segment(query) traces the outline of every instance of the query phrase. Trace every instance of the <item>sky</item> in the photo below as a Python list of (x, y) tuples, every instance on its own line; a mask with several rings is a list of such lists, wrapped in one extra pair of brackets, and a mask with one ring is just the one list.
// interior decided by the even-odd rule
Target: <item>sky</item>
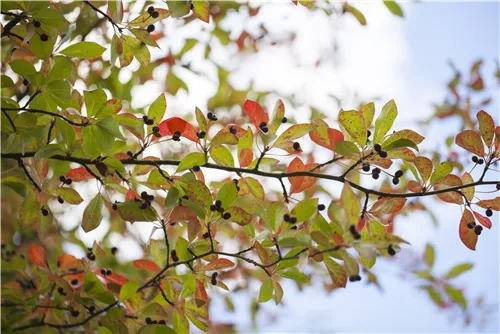
[[(226, 53), (214, 51), (216, 60), (234, 72), (230, 79), (234, 86), (244, 88), (252, 81), (257, 88), (275, 92), (263, 103), (270, 109), (279, 96), (296, 92), (297, 107), (287, 105), (287, 110), (301, 123), (309, 120), (309, 110), (300, 105), (306, 103), (326, 111), (328, 124), (334, 124), (338, 109), (354, 109), (359, 99), (354, 97), (355, 92), (364, 100), (376, 99), (377, 111), (388, 100), (394, 98), (398, 106), (400, 116), (394, 127), (419, 129), (426, 138), (422, 147), (432, 148), (447, 136), (457, 132), (458, 123), (436, 121), (425, 127), (420, 127), (416, 122), (432, 115), (432, 103), (443, 101), (446, 83), (453, 73), (446, 63), (451, 60), (465, 72), (479, 56), (485, 59), (484, 74), (491, 74), (499, 51), (499, 2), (462, 2), (408, 2), (402, 3), (405, 19), (393, 17), (381, 3), (355, 3), (366, 15), (369, 24), (364, 28), (350, 16), (331, 18), (319, 12), (311, 12), (287, 3), (264, 4), (255, 20), (247, 21), (236, 15), (228, 17), (226, 24), (233, 30), (233, 37), (237, 37), (242, 29), (255, 30), (262, 21), (274, 39), (285, 39), (292, 31), (297, 37), (291, 46), (266, 46), (258, 54), (247, 54), (232, 58)], [(283, 284), (285, 294), (282, 307), (269, 302), (261, 306), (257, 329), (250, 325), (249, 299), (258, 293), (259, 284), (252, 284), (248, 293), (236, 293), (234, 314), (224, 311), (221, 298), (214, 298), (211, 316), (213, 321), (233, 321), (241, 332), (284, 332), (288, 333), (335, 332), (405, 332), (477, 332), (478, 328), (465, 328), (460, 320), (438, 310), (424, 293), (417, 289), (418, 282), (400, 279), (397, 264), (382, 260), (375, 268), (385, 292), (363, 283), (349, 284), (347, 289), (326, 294), (319, 280), (313, 280), (313, 285), (300, 292), (291, 280)], [(426, 242), (431, 241), (437, 248), (436, 271), (444, 273), (453, 265), (464, 262), (474, 262), (475, 269), (457, 279), (458, 285), (465, 287), (472, 297), (486, 293), (488, 303), (499, 304), (499, 251), (498, 214), (493, 217), (493, 228), (481, 235), (476, 252), (467, 251), (458, 238), (459, 208), (429, 200), (440, 224), (436, 229), (425, 214), (415, 214), (400, 220), (396, 232), (412, 244), (406, 251), (421, 254)], [(193, 67), (206, 71), (207, 78), (185, 77), (191, 92), (181, 92), (174, 98), (168, 97), (168, 113), (188, 114), (197, 106), (206, 111), (206, 100), (215, 93), (216, 73), (214, 68), (193, 56)], [(156, 80), (134, 87), (132, 106), (138, 108), (150, 104), (163, 90)], [(168, 47), (179, 50), (183, 37), (196, 36), (201, 23), (180, 28), (167, 19)], [(131, 240), (114, 235), (111, 242), (131, 251), (121, 256), (123, 261), (143, 256), (140, 247)], [(88, 244), (105, 235), (109, 225), (105, 220), (98, 229), (86, 235), (80, 228), (80, 237)], [(147, 223), (135, 223), (130, 229), (146, 240), (150, 232)], [(482, 330), (499, 333), (499, 319), (497, 311)], [(79, 207), (65, 213), (68, 228), (79, 223), (68, 217), (82, 214), (84, 207)], [(498, 86), (491, 84), (496, 101), (488, 110), (498, 122)], [(121, 76), (124, 80), (139, 65), (135, 62), (128, 69), (122, 71)], [(165, 78), (166, 68), (155, 71), (155, 78)], [(316, 159), (326, 160), (325, 151), (320, 150)], [(164, 51), (155, 51), (152, 58), (163, 56)], [(343, 97), (340, 106), (332, 96)], [(338, 189), (331, 189), (332, 194), (338, 194)]]

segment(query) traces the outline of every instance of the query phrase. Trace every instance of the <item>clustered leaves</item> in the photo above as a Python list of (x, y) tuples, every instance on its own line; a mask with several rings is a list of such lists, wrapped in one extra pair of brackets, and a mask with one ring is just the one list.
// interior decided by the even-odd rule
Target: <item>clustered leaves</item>
[[(300, 287), (311, 282), (304, 266), (329, 275), (328, 290), (345, 287), (363, 279), (378, 284), (372, 269), (378, 258), (396, 256), (408, 242), (392, 233), (392, 221), (409, 212), (408, 197), (436, 196), (444, 202), (461, 205), (464, 211), (458, 226), (460, 239), (473, 251), (483, 227), (490, 229), (492, 211), (500, 211), (500, 198), (478, 199), (474, 192), (476, 186), (500, 184), (485, 180), (488, 169), (500, 159), (500, 128), (484, 110), (476, 114), (480, 130), (468, 129), (456, 135), (456, 144), (474, 155), (474, 168), (481, 165), (482, 175), (475, 181), (470, 170), (461, 176), (453, 175), (454, 166), (448, 161), (438, 163), (420, 154), (418, 146), (425, 138), (411, 129), (392, 130), (399, 112), (394, 100), (388, 101), (377, 115), (374, 103), (363, 104), (358, 110), (339, 110), (337, 130), (315, 114), (307, 123), (297, 123), (285, 111), (285, 102), (278, 99), (271, 114), (256, 100), (238, 98), (246, 121), (229, 122), (212, 107), (220, 103), (219, 91), (205, 112), (196, 106), (192, 117), (179, 117), (167, 110), (167, 94), (161, 93), (147, 109), (138, 111), (103, 88), (80, 91), (75, 86), (81, 63), (104, 62), (101, 57), (107, 48), (95, 42), (80, 41), (58, 50), (73, 38), (68, 22), (53, 2), (7, 2), (5, 8), (13, 19), (5, 25), (2, 35), (19, 48), (1, 60), (13, 74), (2, 74), (2, 164), (9, 172), (2, 176), (2, 187), (12, 198), (12, 212), (7, 218), (21, 236), (20, 257), (12, 254), (2, 257), (2, 311), (6, 314), (2, 324), (8, 331), (46, 327), (62, 330), (73, 329), (148, 333), (157, 331), (186, 333), (193, 326), (209, 332), (209, 295), (219, 289), (230, 290), (225, 283), (240, 275), (261, 281), (257, 301), (281, 303), (284, 296), (281, 279), (293, 279)], [(79, 8), (84, 13), (101, 17), (113, 30), (109, 66), (127, 67), (135, 57), (144, 68), (151, 63), (148, 47), (157, 47), (154, 25), (163, 20), (191, 15), (207, 23), (211, 16), (208, 1), (167, 1), (168, 9), (148, 5), (137, 18), (124, 22), (125, 3), (109, 1), (104, 11), (95, 3), (84, 1)], [(109, 242), (110, 231), (126, 235), (126, 226), (143, 221), (152, 229), (142, 259), (120, 264), (115, 257), (126, 250)], [(63, 205), (81, 206), (83, 214), (75, 220), (85, 233), (97, 230), (106, 219), (111, 227), (103, 241), (86, 248), (73, 230), (59, 233)], [(321, 162), (302, 148), (316, 144), (327, 152), (329, 159)], [(64, 252), (63, 241), (81, 247), (87, 255), (80, 258)], [(232, 176), (207, 183), (205, 173), (224, 171)], [(323, 183), (338, 184), (341, 196), (333, 196), (322, 188)], [(453, 301), (463, 305), (462, 299), (450, 284), (443, 287)], [(342, 8), (366, 24), (364, 16), (347, 2)], [(383, 1), (392, 14), (403, 16), (401, 8), (393, 1)], [(169, 69), (167, 83), (177, 82), (178, 88), (167, 87), (167, 93), (175, 94), (181, 85)], [(154, 145), (177, 151), (147, 156)], [(319, 193), (329, 194), (331, 203), (319, 203)], [(89, 186), (91, 197), (83, 200), (84, 184)], [(467, 269), (453, 269), (448, 279)], [(20, 91), (29, 99), (20, 105)], [(312, 9), (312, 1), (297, 2)], [(227, 246), (234, 238), (238, 250)], [(484, 217), (475, 207), (486, 209)], [(364, 185), (371, 177), (372, 187)], [(281, 191), (272, 190), (273, 182)], [(162, 237), (151, 237), (158, 231)]]

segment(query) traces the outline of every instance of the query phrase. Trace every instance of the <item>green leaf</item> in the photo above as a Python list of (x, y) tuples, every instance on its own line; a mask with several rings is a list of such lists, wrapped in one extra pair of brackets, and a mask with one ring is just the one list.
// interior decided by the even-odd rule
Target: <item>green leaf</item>
[(51, 35), (47, 34), (49, 38), (47, 41), (42, 41), (40, 37), (35, 35), (34, 37), (30, 39), (30, 45), (31, 49), (36, 56), (41, 59), (45, 59), (51, 56), (52, 55), (54, 46), (56, 41), (56, 36)]
[(183, 283), (183, 288), (180, 297), (182, 299), (189, 297), (195, 293), (196, 289), (196, 281), (194, 275), (190, 274), (185, 275), (186, 278)]
[(105, 157), (107, 158), (103, 160), (103, 163), (107, 166), (119, 172), (119, 173), (123, 173), (125, 172), (125, 168), (122, 162), (119, 160), (115, 158), (111, 157)]
[(253, 219), (253, 215), (252, 215), (244, 210), (243, 208), (236, 206), (232, 205), (227, 211), (231, 214), (231, 218), (230, 219), (231, 221), (236, 223), (241, 226), (244, 226), (251, 223)]
[(171, 187), (169, 190), (165, 199), (165, 203), (164, 206), (165, 210), (172, 209), (176, 207), (178, 203), (179, 195), (179, 190), (175, 187)]
[(59, 196), (66, 202), (70, 204), (77, 205), (84, 201), (83, 200), (83, 199), (80, 195), (75, 189), (71, 188), (67, 188), (59, 187), (60, 188), (56, 188), (52, 189), (52, 193)]
[(268, 301), (272, 298), (274, 289), (273, 287), (273, 283), (271, 278), (268, 278), (261, 286), (259, 295), (258, 300), (259, 303)]
[(367, 140), (367, 128), (365, 120), (362, 114), (355, 110), (347, 111), (341, 110), (338, 117), (339, 122), (342, 126), (349, 134), (353, 139), (356, 142), (362, 147), (366, 144)]
[(348, 183), (345, 183), (342, 191), (341, 198), (342, 203), (345, 211), (348, 224), (352, 225), (356, 225), (359, 219), (361, 210), (359, 200)]
[(436, 167), (430, 178), (430, 183), (433, 184), (437, 182), (447, 176), (452, 172), (453, 168), (452, 164), (450, 162), (446, 161)]
[(43, 24), (45, 24), (55, 28), (59, 28), (63, 25), (64, 19), (64, 18), (61, 13), (57, 10), (53, 8), (47, 7), (49, 8), (44, 8), (33, 13), (32, 16)]
[(196, 15), (198, 17), (203, 21), (207, 23), (209, 23), (210, 14), (209, 3), (208, 1), (192, 1), (193, 7), (193, 11)]
[(60, 80), (67, 80), (72, 73), (76, 73), (76, 66), (71, 60), (66, 57), (59, 56), (54, 57), (55, 63), (51, 70), (50, 70), (49, 74), (47, 78), (47, 82), (50, 82)]
[(360, 11), (356, 8), (352, 6), (345, 2), (343, 7), (346, 12), (350, 13), (355, 16), (355, 17), (361, 25), (366, 25), (367, 23), (365, 16), (363, 15), (361, 11)]
[(189, 1), (185, 0), (181, 0), (177, 1), (166, 1), (167, 4), (171, 15), (173, 18), (177, 18), (182, 17), (186, 15), (190, 12), (190, 6)]
[(450, 298), (452, 300), (456, 303), (460, 305), (463, 309), (467, 309), (467, 302), (462, 292), (459, 290), (455, 288), (450, 285), (446, 284), (444, 288), (446, 293)]
[(434, 247), (430, 244), (428, 243), (426, 246), (424, 256), (427, 265), (431, 270), (433, 266), (435, 259), (435, 254)]
[(292, 269), (285, 272), (280, 273), (280, 276), (298, 281), (304, 283), (306, 283), (308, 280), (308, 276), (303, 273), (299, 271), (296, 269)]
[(18, 74), (22, 77), (25, 78), (29, 75), (33, 74), (37, 72), (33, 64), (24, 59), (19, 59), (17, 60), (11, 61), (9, 64), (11, 68), (14, 72)]
[(377, 234), (375, 235), (366, 236), (366, 237), (362, 239), (363, 243), (369, 243), (374, 245), (379, 248), (385, 248), (389, 246), (390, 245), (396, 245), (401, 243), (408, 244), (410, 244), (408, 242), (401, 238), (395, 235), (389, 234)]
[(336, 287), (340, 287), (345, 288), (347, 281), (347, 274), (343, 266), (342, 266), (330, 258), (325, 256), (323, 261), (324, 261), (333, 283)]
[(38, 221), (38, 217), (40, 212), (38, 209), (38, 204), (35, 193), (32, 191), (30, 191), (24, 201), (20, 208), (19, 213), (19, 218), (22, 224), (27, 225), (33, 225)]
[(206, 155), (202, 153), (196, 152), (192, 152), (187, 155), (183, 158), (179, 164), (177, 169), (176, 172), (180, 172), (185, 170), (190, 169), (196, 166), (202, 166), (207, 162)]
[(224, 129), (220, 131), (211, 139), (210, 143), (210, 147), (213, 148), (226, 144), (233, 145), (238, 143), (238, 138), (233, 134)]
[(402, 148), (410, 147), (416, 150), (417, 151), (419, 151), (418, 146), (412, 141), (408, 139), (402, 138), (403, 139), (398, 139), (394, 141), (387, 145), (386, 144), (382, 145), (383, 150), (387, 151), (391, 151), (398, 150)]
[(280, 143), (287, 141), (294, 140), (300, 138), (304, 136), (313, 130), (314, 130), (315, 126), (311, 124), (295, 124), (290, 127), (286, 130), (278, 137), (273, 145), (277, 145)]
[(173, 321), (172, 319), (174, 329), (176, 333), (189, 333), (189, 322), (185, 315), (180, 313), (177, 309), (174, 309), (173, 316)]
[(187, 193), (189, 200), (196, 203), (204, 208), (208, 208), (212, 203), (212, 197), (210, 191), (203, 181), (196, 180), (189, 183), (187, 187)]
[(400, 6), (394, 1), (383, 1), (384, 5), (388, 8), (391, 13), (397, 16), (403, 17), (404, 15), (402, 10)]
[(432, 286), (425, 286), (424, 289), (428, 292), (429, 296), (434, 303), (440, 307), (443, 306), (443, 300), (439, 292), (435, 290)]
[(55, 155), (64, 155), (66, 154), (61, 145), (62, 144), (49, 144), (44, 146), (37, 150), (34, 157), (36, 159), (45, 158), (49, 158)]
[(122, 286), (120, 290), (120, 294), (119, 298), (120, 302), (123, 302), (131, 298), (135, 295), (137, 291), (139, 286), (139, 282), (134, 280), (126, 283)]
[(297, 218), (297, 223), (300, 223), (305, 221), (309, 219), (317, 210), (318, 203), (319, 199), (315, 198), (311, 199), (309, 199), (303, 200), (296, 205), (291, 211), (291, 215)]
[(218, 146), (220, 147), (214, 147), (209, 150), (211, 158), (219, 165), (234, 167), (234, 159), (229, 149), (223, 146)]
[(455, 266), (449, 270), (445, 277), (449, 279), (450, 278), (456, 277), (467, 271), (471, 270), (472, 269), (474, 265), (471, 263), (464, 263)]
[(84, 98), (87, 111), (87, 116), (90, 117), (95, 116), (100, 109), (107, 100), (107, 96), (104, 90), (102, 89), (95, 89), (97, 90), (89, 91), (84, 91)]
[(112, 304), (115, 300), (113, 294), (105, 289), (102, 283), (97, 278), (95, 274), (91, 272), (87, 272), (84, 277), (83, 290), (88, 296), (106, 304)]
[(350, 157), (355, 156), (360, 154), (358, 147), (352, 142), (348, 141), (344, 141), (342, 140), (337, 143), (334, 148), (334, 152), (341, 155), (342, 156), (346, 157)]
[(117, 204), (119, 214), (122, 219), (126, 221), (136, 222), (139, 221), (156, 221), (157, 217), (155, 212), (151, 206), (146, 207), (148, 208), (142, 209), (140, 207), (143, 202), (130, 201), (126, 202)]
[(236, 186), (234, 182), (228, 182), (222, 186), (217, 195), (216, 199), (221, 201), (223, 206), (226, 210), (230, 208), (236, 200), (238, 192)]
[(167, 107), (166, 98), (164, 93), (162, 93), (150, 106), (148, 112), (148, 117), (154, 120), (154, 123), (157, 124), (161, 121), (163, 117)]
[(91, 201), (85, 209), (84, 212), (82, 222), (82, 229), (87, 233), (93, 230), (99, 226), (102, 219), (102, 215), (101, 211), (103, 204), (103, 197), (99, 192)]
[(375, 123), (375, 127), (373, 141), (375, 143), (382, 143), (384, 137), (391, 128), (398, 114), (397, 107), (394, 100), (390, 100), (390, 101), (386, 103), (382, 109), (381, 113), (377, 119)]
[(2, 89), (4, 88), (8, 88), (14, 86), (14, 82), (13, 81), (9, 76), (5, 75), (2, 74), (1, 77), (1, 85), (0, 85)]
[(140, 328), (139, 330), (139, 334), (178, 334), (173, 329), (168, 326), (164, 325), (152, 324), (154, 325), (146, 325)]
[(106, 49), (99, 44), (94, 42), (87, 42), (83, 41), (85, 42), (80, 42), (72, 45), (59, 52), (62, 54), (70, 57), (87, 58), (93, 58), (98, 57), (102, 55)]

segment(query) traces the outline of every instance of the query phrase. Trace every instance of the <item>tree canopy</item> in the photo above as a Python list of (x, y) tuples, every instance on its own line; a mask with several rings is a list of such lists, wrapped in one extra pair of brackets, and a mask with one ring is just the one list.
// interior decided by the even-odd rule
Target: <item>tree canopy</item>
[[(472, 102), (471, 94), (463, 97), (461, 85), (473, 94), (484, 90), (480, 61), (474, 64), (465, 80), (458, 70), (448, 86), (451, 97), (436, 107), (434, 118), (460, 117), (462, 130), (446, 142), (453, 150), (451, 157), (419, 150), (424, 137), (412, 129), (392, 127), (400, 111), (393, 99), (380, 104), (362, 100), (354, 110), (320, 111), (310, 106), (310, 121), (299, 124), (294, 118), (293, 95), (276, 100), (272, 111), (262, 103), (270, 92), (233, 87), (229, 78), (232, 70), (216, 62), (213, 51), (259, 53), (259, 37), (245, 31), (235, 38), (223, 21), (232, 12), (245, 11), (250, 18), (258, 16), (259, 4), (213, 1), (122, 2), (118, 1), (48, 2), (2, 1), (1, 151), (2, 171), (2, 327), (5, 331), (55, 332), (73, 329), (101, 333), (186, 333), (195, 329), (222, 332), (229, 329), (209, 321), (210, 296), (219, 290), (231, 292), (238, 277), (259, 282), (260, 288), (251, 309), (256, 314), (259, 303), (271, 301), (279, 305), (286, 294), (280, 282), (288, 278), (305, 288), (314, 276), (322, 280), (328, 292), (364, 280), (379, 286), (374, 268), (379, 258), (397, 256), (411, 247), (408, 241), (393, 233), (393, 223), (416, 211), (430, 211), (418, 198), (431, 197), (448, 204), (451, 210), (462, 210), (461, 220), (453, 223), (464, 246), (475, 251), (481, 235), (491, 228), (493, 211), (500, 211), (499, 181), (490, 176), (500, 158), (500, 127), (486, 110), (489, 101)], [(438, 306), (471, 310), (466, 298), (452, 279), (473, 268), (471, 263), (458, 263), (442, 278), (433, 272), (434, 250), (430, 243), (420, 259), (425, 268), (411, 273), (425, 281), (422, 287)], [(194, 75), (203, 76), (199, 69), (184, 60), (194, 55), (215, 66), (219, 80), (215, 94), (202, 106), (191, 105), (192, 114), (178, 115), (169, 108), (169, 100), (189, 88), (178, 69), (189, 71)], [(127, 263), (116, 258), (128, 250), (110, 242), (113, 234), (132, 236), (131, 224), (143, 222), (151, 235), (143, 247), (144, 257)], [(370, 20), (351, 3), (291, 1), (288, 5), (333, 15), (351, 15), (363, 26)], [(166, 67), (163, 91), (148, 107), (133, 107), (132, 87), (154, 79), (157, 68)], [(199, 38), (187, 38), (178, 51), (162, 48), (168, 23), (199, 28)], [(110, 223), (103, 237), (86, 246), (78, 233), (90, 233), (106, 222)], [(404, 12), (395, 1), (382, 2), (392, 14), (403, 18)], [(134, 68), (128, 80), (120, 73), (129, 67)], [(227, 308), (232, 308), (230, 292), (225, 295)], [(87, 254), (80, 258), (69, 245)], [(64, 223), (68, 220), (75, 222), (69, 229)]]

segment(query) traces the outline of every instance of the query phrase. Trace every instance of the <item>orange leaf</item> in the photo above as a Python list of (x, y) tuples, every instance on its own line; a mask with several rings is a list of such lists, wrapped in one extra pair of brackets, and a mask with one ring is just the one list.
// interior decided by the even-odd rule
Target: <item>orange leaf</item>
[(460, 221), (459, 228), (459, 235), (461, 240), (465, 246), (472, 250), (475, 250), (476, 245), (478, 238), (477, 234), (474, 231), (474, 229), (468, 229), (467, 224), (474, 221), (474, 217), (469, 210), (465, 210)]
[(219, 258), (221, 259), (217, 259), (207, 264), (203, 269), (203, 270), (207, 271), (214, 270), (218, 270), (222, 269), (231, 268), (235, 266), (234, 262), (224, 258)]
[(38, 245), (31, 245), (29, 251), (29, 257), (32, 262), (37, 266), (41, 268), (49, 269), (48, 267), (47, 260), (45, 254), (45, 250), (42, 246)]
[[(297, 177), (289, 177), (288, 179), (291, 184), (290, 194), (296, 193), (298, 193), (305, 178), (304, 176), (299, 176)], [(287, 169), (287, 173), (297, 172), (300, 171), (304, 171), (305, 167), (304, 163), (302, 162), (300, 158), (297, 157), (292, 160)]]
[(95, 178), (83, 167), (79, 167), (77, 168), (72, 169), (66, 174), (66, 178), (71, 178), (73, 182), (79, 182)]
[(167, 119), (158, 124), (160, 130), (161, 137), (165, 136), (172, 135), (177, 131), (181, 132), (181, 136), (182, 136), (194, 142), (200, 141), (196, 134), (196, 130), (191, 124), (184, 120), (178, 117), (173, 117), (168, 119)]
[(484, 157), (484, 146), (480, 136), (478, 133), (472, 130), (465, 130), (457, 135), (455, 140), (456, 144), (468, 151), (479, 156)]
[(489, 229), (492, 227), (492, 223), (490, 219), (474, 211), (473, 212), (474, 216), (480, 224)]
[(246, 100), (243, 106), (243, 109), (246, 114), (250, 119), (254, 125), (258, 128), (262, 122), (268, 123), (268, 116), (266, 112), (264, 110), (257, 102), (250, 100)]
[(130, 187), (126, 194), (126, 201), (134, 201), (135, 198), (139, 198), (138, 194), (131, 188)]
[(201, 307), (206, 304), (206, 303), (208, 299), (208, 295), (205, 288), (204, 289), (203, 283), (202, 283), (198, 280), (196, 280), (197, 287), (195, 293), (195, 301), (197, 306), (200, 307)]
[(152, 272), (153, 273), (157, 273), (159, 270), (158, 266), (152, 261), (150, 260), (144, 259), (140, 259), (142, 260), (136, 260), (133, 262), (133, 266), (139, 269), (140, 269)]
[(476, 204), (480, 207), (487, 209), (489, 208), (496, 211), (500, 211), (500, 197), (496, 197), (495, 199), (487, 200), (482, 200), (477, 202)]
[(491, 147), (493, 140), (495, 127), (493, 118), (487, 113), (482, 110), (477, 113), (477, 117), (479, 125), (480, 132), (483, 139), (487, 147)]
[(69, 268), (74, 266), (74, 263), (79, 261), (77, 258), (71, 255), (67, 254), (62, 254), (58, 259), (57, 264), (59, 269), (64, 269)]
[(378, 200), (372, 207), (370, 210), (371, 214), (372, 213), (391, 214), (399, 212), (404, 206), (407, 200), (406, 198), (391, 198), (383, 197)]
[(253, 158), (253, 153), (251, 149), (246, 147), (242, 149), (239, 155), (239, 159), (240, 167), (244, 168), (245, 167), (246, 167), (252, 162)]
[(108, 281), (112, 283), (114, 283), (120, 286), (122, 286), (128, 282), (129, 280), (125, 277), (115, 273), (113, 271), (111, 275), (102, 276), (100, 273), (100, 268), (97, 272), (97, 274), (103, 277)]

